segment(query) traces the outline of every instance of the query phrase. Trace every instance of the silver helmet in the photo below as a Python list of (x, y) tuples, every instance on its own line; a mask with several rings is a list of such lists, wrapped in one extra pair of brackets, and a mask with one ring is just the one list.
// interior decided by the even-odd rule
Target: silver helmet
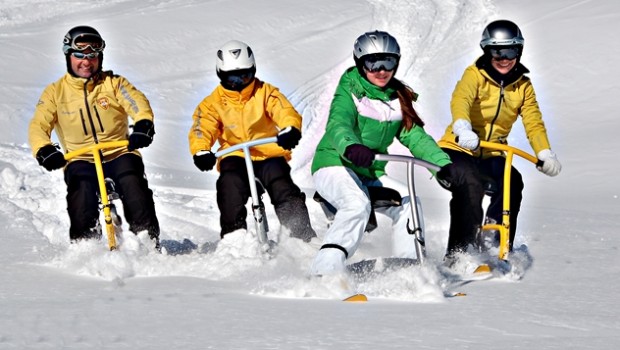
[(356, 61), (366, 55), (373, 54), (391, 54), (399, 58), (400, 58), (400, 48), (396, 39), (388, 33), (383, 31), (374, 31), (372, 32), (366, 32), (357, 38), (354, 44), (354, 57)]
[(480, 45), (483, 50), (490, 46), (516, 46), (522, 49), (524, 45), (524, 39), (520, 29), (516, 24), (508, 20), (498, 20), (488, 24), (483, 31)]

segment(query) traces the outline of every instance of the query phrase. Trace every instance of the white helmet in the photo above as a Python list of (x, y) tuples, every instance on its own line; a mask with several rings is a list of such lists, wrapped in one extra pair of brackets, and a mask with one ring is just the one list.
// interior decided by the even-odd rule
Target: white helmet
[(246, 44), (240, 41), (233, 40), (226, 43), (217, 51), (216, 68), (218, 73), (237, 70), (249, 69), (255, 67), (255, 60), (252, 49)]

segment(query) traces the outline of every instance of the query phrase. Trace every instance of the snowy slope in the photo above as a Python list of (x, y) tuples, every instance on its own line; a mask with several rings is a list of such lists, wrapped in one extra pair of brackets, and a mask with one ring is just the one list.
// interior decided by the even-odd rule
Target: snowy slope
[[(620, 324), (615, 292), (620, 286), (619, 245), (620, 186), (615, 178), (618, 143), (614, 103), (619, 90), (620, 69), (614, 64), (620, 45), (614, 36), (620, 15), (620, 6), (613, 1), (400, 0), (232, 1), (133, 0), (89, 1), (0, 0), (0, 222), (3, 228), (0, 249), (0, 349), (154, 349), (373, 349), (377, 348), (474, 349), (615, 349), (620, 342)], [(417, 107), (433, 136), (440, 137), (449, 121), (449, 97), (463, 70), (481, 53), (477, 45), (483, 25), (496, 18), (510, 18), (522, 27), (527, 42), (523, 62), (530, 70), (553, 145), (565, 168), (558, 178), (547, 178), (523, 160), (517, 163), (526, 178), (525, 199), (520, 219), (513, 273), (501, 278), (458, 285), (438, 267), (447, 240), (449, 196), (424, 172), (418, 172), (416, 185), (423, 200), (430, 266), (412, 267), (355, 283), (356, 288), (371, 296), (368, 304), (343, 304), (334, 290), (305, 276), (317, 248), (280, 235), (276, 215), (268, 208), (271, 237), (280, 243), (273, 259), (259, 253), (252, 233), (220, 239), (214, 188), (215, 174), (196, 171), (188, 151), (187, 134), (194, 106), (217, 85), (214, 56), (218, 46), (232, 38), (248, 42), (256, 52), (259, 77), (280, 87), (304, 116), (304, 138), (293, 154), (294, 177), (309, 194), (313, 193), (307, 164), (321, 135), (332, 94), (342, 70), (352, 64), (351, 47), (356, 36), (370, 29), (387, 30), (398, 38), (404, 53), (398, 75), (422, 95)], [(68, 28), (86, 23), (99, 29), (107, 43), (104, 66), (126, 77), (149, 97), (156, 114), (157, 133), (153, 145), (143, 152), (162, 228), (162, 243), (167, 252), (160, 255), (145, 247), (144, 238), (125, 234), (121, 250), (109, 253), (102, 242), (69, 245), (62, 172), (48, 173), (36, 164), (27, 145), (27, 126), (42, 88), (66, 72), (59, 42)], [(380, 229), (366, 237), (354, 259), (381, 256), (389, 250), (389, 229)], [(325, 232), (325, 219), (319, 207), (309, 200), (312, 221), (320, 236)], [(529, 145), (518, 127), (510, 143), (529, 152)], [(466, 298), (448, 298), (443, 295), (452, 290), (467, 292)], [(395, 176), (404, 176), (402, 167), (389, 166)]]

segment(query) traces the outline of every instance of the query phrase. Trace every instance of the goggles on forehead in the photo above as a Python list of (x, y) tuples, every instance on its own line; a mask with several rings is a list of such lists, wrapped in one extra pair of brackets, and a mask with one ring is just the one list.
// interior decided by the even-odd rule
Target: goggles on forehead
[(517, 58), (521, 50), (517, 47), (510, 47), (508, 48), (491, 48), (489, 49), (489, 53), (493, 59), (499, 60), (506, 59), (511, 60)]
[(85, 33), (87, 34), (80, 34), (70, 39), (65, 37), (63, 48), (66, 54), (71, 50), (79, 51), (83, 51), (89, 48), (96, 52), (102, 52), (105, 47), (105, 41), (99, 36), (95, 34)]
[(362, 58), (363, 60), (364, 67), (367, 71), (372, 72), (378, 72), (382, 70), (387, 71), (393, 71), (396, 67), (398, 63), (398, 58), (394, 56), (388, 55), (367, 55)]
[(71, 52), (71, 55), (76, 58), (79, 59), (93, 59), (99, 57), (100, 52), (83, 53), (82, 52), (74, 51), (75, 52)]

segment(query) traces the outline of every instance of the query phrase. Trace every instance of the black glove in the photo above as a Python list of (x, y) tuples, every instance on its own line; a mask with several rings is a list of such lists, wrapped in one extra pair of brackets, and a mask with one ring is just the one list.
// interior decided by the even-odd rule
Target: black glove
[(366, 146), (359, 144), (353, 144), (348, 146), (345, 150), (344, 156), (352, 162), (356, 166), (365, 168), (370, 167), (375, 157), (375, 152)]
[(135, 123), (133, 127), (133, 131), (129, 138), (128, 150), (131, 151), (141, 148), (149, 146), (152, 142), (154, 134), (155, 134), (154, 125), (150, 120), (144, 119)]
[(452, 187), (452, 185), (454, 178), (454, 166), (453, 164), (449, 164), (444, 166), (437, 172), (436, 176), (437, 180), (442, 187), (448, 190)]
[(293, 127), (288, 127), (279, 132), (277, 136), (277, 144), (281, 147), (287, 150), (290, 150), (297, 146), (301, 137), (301, 132), (297, 128)]
[(50, 171), (61, 168), (65, 166), (67, 162), (65, 159), (63, 154), (57, 146), (52, 144), (41, 147), (36, 154), (36, 158), (39, 164), (39, 165), (43, 166), (46, 170)]
[(216, 162), (215, 154), (209, 151), (198, 151), (193, 157), (194, 163), (197, 168), (202, 171), (207, 171), (212, 170)]

